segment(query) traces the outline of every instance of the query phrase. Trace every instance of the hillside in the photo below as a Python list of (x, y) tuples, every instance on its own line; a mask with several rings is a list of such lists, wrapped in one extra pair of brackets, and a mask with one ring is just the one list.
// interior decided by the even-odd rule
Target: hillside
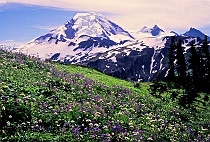
[(114, 141), (202, 141), (208, 141), (210, 137), (210, 101), (205, 104), (195, 104), (197, 110), (191, 109), (186, 109), (178, 105), (177, 100), (172, 100), (169, 93), (163, 93), (161, 98), (156, 98), (152, 96), (148, 90), (150, 83), (141, 83), (139, 87), (134, 87), (133, 83), (114, 78), (101, 73), (95, 70), (73, 65), (64, 65), (41, 61), (36, 58), (27, 56), (19, 53), (11, 53), (0, 49), (0, 111), (1, 115), (0, 124), (0, 140), (3, 141)]

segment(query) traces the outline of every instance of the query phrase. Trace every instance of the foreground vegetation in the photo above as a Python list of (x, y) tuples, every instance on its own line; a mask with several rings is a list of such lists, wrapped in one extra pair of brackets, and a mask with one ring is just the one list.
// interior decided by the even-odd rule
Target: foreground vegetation
[[(9, 52), (0, 50), (0, 130), (0, 140), (3, 141), (210, 141), (210, 102), (200, 103), (195, 102), (194, 108), (184, 108), (179, 105), (179, 98), (172, 99), (170, 91), (160, 93), (158, 97), (154, 97), (154, 94), (150, 94), (148, 83), (135, 84), (117, 79), (103, 74), (91, 69), (74, 66), (69, 66), (44, 62), (32, 57), (28, 57), (22, 54)], [(180, 97), (184, 90), (180, 89), (178, 91)]]

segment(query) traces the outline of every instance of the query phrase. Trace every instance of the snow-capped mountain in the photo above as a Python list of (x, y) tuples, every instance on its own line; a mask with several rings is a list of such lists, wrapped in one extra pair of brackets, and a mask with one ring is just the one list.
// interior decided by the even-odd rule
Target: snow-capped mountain
[(180, 36), (174, 32), (166, 33), (156, 25), (152, 28), (144, 27), (139, 31), (131, 34), (99, 13), (89, 12), (91, 13), (77, 13), (72, 19), (56, 29), (25, 44), (18, 47), (15, 51), (18, 51), (45, 59), (50, 59), (54, 61), (65, 62), (67, 63), (83, 65), (97, 69), (101, 71), (120, 78), (136, 81), (149, 81), (156, 77), (159, 72), (162, 76), (166, 76), (168, 71), (168, 65), (167, 60), (168, 49), (170, 46), (170, 40), (171, 36), (175, 36), (177, 39), (182, 38), (186, 53), (192, 40), (197, 44), (201, 44), (201, 39), (193, 36)]
[(153, 26), (155, 27), (149, 28), (146, 26), (143, 27), (140, 31), (141, 33), (145, 33), (150, 34), (153, 36), (157, 36), (161, 34), (162, 33), (163, 33), (165, 32), (156, 25)]
[(88, 55), (91, 55), (98, 52), (103, 52), (111, 47), (115, 46), (124, 45), (130, 41), (134, 41), (134, 38), (125, 30), (102, 15), (98, 13), (91, 12), (89, 13), (79, 13), (75, 15), (72, 19), (68, 21), (63, 25), (58, 28), (53, 30), (48, 33), (33, 40), (23, 45), (20, 46), (15, 50), (43, 58), (50, 58), (54, 60), (63, 60), (76, 63)]
[[(182, 36), (193, 37), (198, 37), (202, 39), (204, 39), (205, 34), (201, 32), (201, 31), (191, 27), (189, 30), (190, 31), (188, 31), (183, 34), (182, 35)], [(210, 37), (207, 38), (210, 40)]]
[(177, 33), (172, 31), (170, 32), (166, 32), (159, 27), (158, 25), (154, 25), (154, 26), (150, 28), (146, 26), (142, 27), (140, 30), (136, 31), (132, 31), (131, 33), (133, 36), (134, 37), (139, 40), (141, 40), (147, 38), (162, 38), (168, 36), (175, 36), (179, 35)]
[(88, 39), (91, 37), (100, 37), (101, 39), (105, 39), (114, 41), (114, 42), (118, 43), (123, 40), (133, 40), (133, 37), (126, 31), (114, 23), (112, 22), (102, 15), (98, 13), (91, 12), (89, 13), (79, 13), (75, 15), (72, 19), (60, 27), (56, 29), (53, 30), (45, 35), (34, 40), (40, 42), (46, 41), (49, 41), (56, 38), (57, 42), (62, 41), (60, 42), (72, 41), (76, 42), (78, 40)]

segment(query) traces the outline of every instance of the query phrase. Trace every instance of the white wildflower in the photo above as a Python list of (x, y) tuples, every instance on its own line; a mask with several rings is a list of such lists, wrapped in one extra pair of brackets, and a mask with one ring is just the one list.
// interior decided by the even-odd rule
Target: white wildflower
[(9, 126), (10, 126), (11, 123), (9, 121), (6, 122), (8, 127)]

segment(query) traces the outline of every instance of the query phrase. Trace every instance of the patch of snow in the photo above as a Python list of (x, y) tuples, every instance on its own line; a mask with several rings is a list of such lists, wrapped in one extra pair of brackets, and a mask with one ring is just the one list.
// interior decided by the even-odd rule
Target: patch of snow
[(164, 56), (161, 52), (162, 59), (161, 57), (160, 64), (160, 71), (162, 68), (162, 62), (164, 58)]
[(152, 74), (153, 67), (155, 59), (154, 58), (155, 54), (155, 50), (151, 59), (150, 70), (150, 74)]
[(158, 70), (153, 70), (152, 73), (156, 73), (157, 71)]

